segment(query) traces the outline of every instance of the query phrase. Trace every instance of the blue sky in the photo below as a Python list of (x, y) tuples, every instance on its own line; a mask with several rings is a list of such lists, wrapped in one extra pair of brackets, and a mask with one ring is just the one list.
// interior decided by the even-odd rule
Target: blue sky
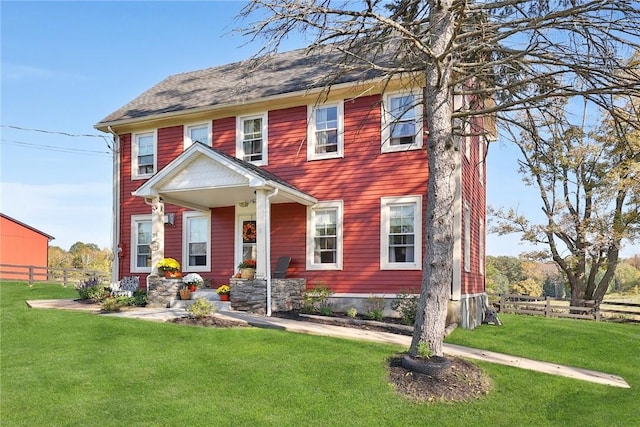
[[(233, 30), (240, 24), (233, 20), (242, 6), (241, 2), (221, 1), (203, 2), (37, 2), (1, 1), (1, 45), (0, 211), (55, 237), (51, 244), (67, 249), (77, 241), (96, 244), (102, 247), (111, 247), (111, 195), (112, 163), (108, 147), (109, 138), (70, 135), (101, 135), (92, 125), (169, 75), (215, 66), (244, 59), (257, 52), (260, 43), (251, 43)], [(489, 148), (488, 169), (488, 204), (495, 206), (516, 207), (524, 214), (540, 212), (540, 203), (536, 193), (524, 186), (517, 172), (517, 149), (497, 142)], [(519, 237), (488, 235), (487, 240), (487, 255), (516, 255), (532, 248), (519, 244)], [(284, 45), (288, 49), (303, 47), (305, 41), (292, 39)], [(640, 245), (623, 250), (625, 257), (640, 252)]]

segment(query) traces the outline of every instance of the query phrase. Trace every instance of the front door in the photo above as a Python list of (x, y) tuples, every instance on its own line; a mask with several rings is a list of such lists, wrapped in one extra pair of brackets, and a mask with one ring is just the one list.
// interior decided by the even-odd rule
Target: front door
[(246, 259), (250, 259), (257, 260), (256, 219), (255, 214), (251, 215), (238, 215), (238, 223), (237, 225), (238, 235), (236, 239), (236, 250), (237, 264)]

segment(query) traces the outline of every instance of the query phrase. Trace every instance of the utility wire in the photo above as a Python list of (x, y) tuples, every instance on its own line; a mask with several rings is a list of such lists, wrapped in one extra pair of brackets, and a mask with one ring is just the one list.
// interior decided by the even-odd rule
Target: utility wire
[(54, 151), (61, 152), (82, 154), (91, 155), (98, 155), (106, 157), (111, 157), (112, 153), (109, 151), (102, 151), (88, 150), (78, 149), (59, 147), (47, 145), (41, 145), (18, 141), (4, 139), (0, 139), (1, 142), (4, 143), (27, 147), (30, 148), (43, 150), (48, 151)]
[(17, 130), (38, 132), (43, 133), (60, 135), (72, 137), (88, 137), (101, 138), (105, 143), (110, 151), (113, 151), (109, 138), (103, 135), (93, 134), (74, 134), (66, 132), (56, 131), (42, 130), (44, 129), (27, 128), (11, 125), (0, 125), (0, 127), (13, 129)]

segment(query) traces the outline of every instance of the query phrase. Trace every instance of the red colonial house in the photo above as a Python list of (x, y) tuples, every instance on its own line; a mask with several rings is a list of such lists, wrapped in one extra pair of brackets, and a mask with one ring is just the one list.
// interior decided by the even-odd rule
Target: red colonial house
[(2, 269), (4, 272), (1, 278), (7, 280), (30, 280), (28, 269), (8, 266), (35, 266), (34, 273), (39, 276), (35, 279), (45, 280), (42, 278), (47, 276), (48, 256), (48, 243), (55, 238), (26, 224), (7, 215), (0, 213), (0, 264), (5, 265)]
[[(116, 143), (114, 195), (116, 206), (114, 278), (138, 274), (142, 284), (162, 257), (172, 257), (181, 262), (183, 273), (197, 272), (215, 285), (229, 282), (243, 258), (257, 260), (256, 277), (269, 282), (278, 257), (291, 256), (287, 277), (306, 278), (307, 288), (321, 283), (333, 289), (335, 299), (363, 300), (375, 294), (392, 299), (396, 293), (420, 289), (425, 234), (424, 221), (428, 172), (425, 131), (420, 103), (422, 87), (406, 87), (400, 80), (385, 84), (381, 79), (344, 76), (328, 93), (323, 92), (319, 77), (328, 73), (321, 54), (309, 55), (303, 49), (275, 55), (266, 65), (251, 73), (246, 63), (237, 63), (170, 76), (96, 124), (96, 129), (113, 134)], [(474, 327), (481, 319), (484, 300), (485, 182), (484, 155), (487, 141), (483, 137), (471, 136), (460, 139), (460, 158), (455, 177), (459, 189), (455, 226), (456, 238), (451, 313), (463, 326)], [(480, 118), (468, 126), (483, 126)]]

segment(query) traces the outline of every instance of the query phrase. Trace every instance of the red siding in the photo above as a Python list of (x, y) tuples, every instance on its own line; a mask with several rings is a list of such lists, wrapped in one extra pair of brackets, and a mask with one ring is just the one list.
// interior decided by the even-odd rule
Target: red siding
[(234, 243), (235, 211), (234, 207), (226, 207), (222, 208), (212, 209), (211, 226), (211, 240), (212, 244), (211, 253), (211, 257), (212, 271), (211, 275), (204, 273), (200, 273), (203, 277), (211, 279), (212, 286), (216, 287), (222, 284), (228, 284), (229, 280), (235, 272), (234, 259)]
[[(380, 271), (380, 198), (390, 196), (419, 195), (423, 197), (423, 212), (426, 211), (426, 184), (428, 176), (426, 149), (381, 154), (381, 124), (379, 96), (368, 96), (344, 102), (344, 158), (307, 161), (307, 105), (268, 111), (268, 164), (265, 168), (320, 201), (343, 200), (344, 210), (343, 271), (306, 271), (306, 207), (298, 204), (272, 205), (272, 269), (279, 256), (287, 255), (292, 257), (289, 273), (295, 277), (305, 277), (310, 285), (322, 282), (332, 287), (336, 292), (373, 293), (390, 293), (419, 288), (422, 271)], [(235, 208), (212, 209), (212, 268), (210, 273), (200, 273), (211, 280), (214, 286), (227, 282), (235, 270), (234, 251)], [(131, 192), (143, 184), (144, 180), (131, 181), (131, 134), (121, 135), (122, 146), (121, 155), (122, 170), (121, 241), (126, 246), (120, 267), (120, 276), (128, 275), (130, 263), (130, 216), (136, 214), (150, 214), (150, 208), (141, 199), (130, 197)], [(469, 163), (463, 158), (463, 198), (472, 202), (472, 241), (477, 242), (477, 225), (480, 218), (484, 218), (484, 187), (477, 183), (478, 149)], [(158, 168), (162, 168), (182, 152), (183, 126), (158, 129)], [(236, 117), (213, 120), (213, 147), (235, 155)], [(165, 210), (176, 214), (175, 227), (165, 227), (165, 254), (181, 261), (182, 245), (182, 208), (166, 205)], [(484, 289), (484, 278), (478, 274), (478, 244), (472, 250), (472, 274), (463, 272), (463, 293), (480, 292)]]
[[(5, 264), (44, 267), (48, 267), (48, 246), (49, 238), (31, 228), (0, 215), (0, 264)], [(14, 274), (6, 273), (2, 275), (2, 279), (28, 280), (29, 277), (27, 273)], [(36, 270), (36, 273), (41, 274), (46, 272), (43, 270)], [(41, 275), (38, 279), (42, 279)]]
[[(486, 190), (485, 185), (479, 181), (479, 173), (483, 175), (483, 182), (486, 182), (484, 158), (480, 158), (479, 145), (483, 139), (477, 136), (467, 137), (470, 148), (470, 157), (466, 158), (464, 146), (462, 152), (462, 208), (464, 212), (464, 202), (468, 203), (471, 211), (470, 220), (471, 239), (470, 262), (470, 272), (465, 271), (464, 267), (465, 263), (464, 238), (462, 244), (462, 285), (461, 290), (462, 294), (474, 294), (484, 292), (485, 286), (485, 277), (480, 272), (480, 225), (481, 221), (486, 231)], [(478, 133), (478, 129), (472, 125), (472, 133)], [(481, 123), (481, 119), (476, 119), (475, 123)], [(463, 214), (463, 224), (464, 228), (464, 213)], [(486, 153), (486, 149), (481, 152)]]

